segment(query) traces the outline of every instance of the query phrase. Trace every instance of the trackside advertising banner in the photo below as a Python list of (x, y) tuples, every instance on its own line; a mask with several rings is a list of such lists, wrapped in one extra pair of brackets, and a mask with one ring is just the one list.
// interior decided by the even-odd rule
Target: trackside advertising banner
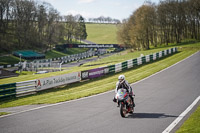
[(81, 72), (75, 72), (73, 73), (67, 74), (56, 76), (50, 77), (39, 79), (36, 80), (36, 90), (38, 91), (54, 87), (67, 84), (80, 81), (81, 79)]
[(64, 44), (62, 45), (56, 45), (56, 48), (120, 48), (123, 47), (117, 44)]
[(86, 79), (90, 79), (100, 77), (108, 73), (109, 72), (109, 68), (105, 67), (101, 67), (103, 68), (98, 68), (89, 70), (87, 71), (83, 71), (81, 72), (81, 76), (83, 80)]

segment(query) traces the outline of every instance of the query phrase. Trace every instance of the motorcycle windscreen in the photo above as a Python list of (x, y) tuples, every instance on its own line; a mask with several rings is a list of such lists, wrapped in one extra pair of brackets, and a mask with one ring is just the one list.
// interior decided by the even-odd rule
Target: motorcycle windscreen
[(117, 93), (118, 97), (118, 99), (123, 99), (125, 94), (126, 94), (126, 89), (119, 89)]

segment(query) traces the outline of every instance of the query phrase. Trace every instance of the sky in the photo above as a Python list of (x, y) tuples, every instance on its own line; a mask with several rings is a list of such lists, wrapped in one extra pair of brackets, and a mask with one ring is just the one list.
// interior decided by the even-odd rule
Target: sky
[[(114, 19), (119, 19), (120, 21), (127, 18), (138, 8), (142, 5), (144, 4), (145, 0), (41, 0), (49, 3), (56, 9), (60, 12), (61, 15), (68, 15), (70, 14), (75, 15), (79, 14), (83, 16), (85, 19), (92, 18), (96, 18), (102, 16), (106, 17), (110, 17)], [(150, 1), (154, 3), (157, 4), (159, 3), (159, 0), (152, 0)]]

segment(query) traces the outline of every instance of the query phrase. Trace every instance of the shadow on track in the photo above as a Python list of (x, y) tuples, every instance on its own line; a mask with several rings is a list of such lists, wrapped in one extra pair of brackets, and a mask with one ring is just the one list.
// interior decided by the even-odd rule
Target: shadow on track
[(167, 115), (163, 113), (133, 113), (133, 114), (128, 116), (128, 118), (137, 118), (141, 119), (148, 118), (162, 118), (175, 117), (179, 117), (177, 116), (171, 115)]

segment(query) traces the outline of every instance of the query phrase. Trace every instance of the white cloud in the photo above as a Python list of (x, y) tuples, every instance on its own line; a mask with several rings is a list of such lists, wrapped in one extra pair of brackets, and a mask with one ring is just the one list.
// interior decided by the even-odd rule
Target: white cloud
[(78, 3), (91, 3), (95, 1), (96, 0), (79, 0)]

